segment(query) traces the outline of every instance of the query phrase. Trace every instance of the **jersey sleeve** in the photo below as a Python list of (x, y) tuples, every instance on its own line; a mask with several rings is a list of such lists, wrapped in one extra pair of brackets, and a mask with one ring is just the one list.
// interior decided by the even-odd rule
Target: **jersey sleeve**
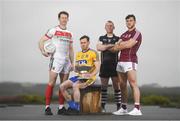
[(119, 39), (123, 39), (123, 35), (124, 34), (120, 35)]
[(142, 35), (141, 34), (137, 37), (136, 41), (138, 41), (138, 43), (141, 43), (142, 39)]
[(100, 36), (98, 40), (98, 41), (102, 43), (102, 36)]
[(48, 30), (45, 35), (47, 37), (50, 39), (54, 36), (55, 32), (55, 28), (52, 28)]
[(94, 56), (92, 58), (94, 62), (99, 61), (99, 54), (95, 51), (94, 51), (92, 56)]
[(120, 37), (116, 36), (116, 42), (114, 43), (117, 43), (119, 41)]
[(132, 38), (132, 39), (138, 42), (141, 41), (142, 37), (140, 32), (138, 31), (137, 30), (135, 34)]

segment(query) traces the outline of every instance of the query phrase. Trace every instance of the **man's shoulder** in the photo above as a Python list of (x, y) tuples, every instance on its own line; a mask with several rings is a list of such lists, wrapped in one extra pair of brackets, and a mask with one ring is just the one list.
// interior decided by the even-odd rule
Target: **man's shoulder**
[(108, 35), (101, 35), (99, 38), (100, 41), (108, 37), (106, 36)]
[(116, 36), (114, 33), (113, 38), (118, 39), (119, 39), (119, 36)]
[(52, 26), (54, 27), (50, 27), (48, 30), (48, 31), (53, 32), (55, 32), (57, 30), (57, 26)]
[(56, 26), (50, 28), (50, 29), (54, 29), (54, 30), (67, 32), (72, 34), (72, 32), (68, 29), (62, 29), (58, 26), (60, 25), (56, 25)]
[(141, 35), (141, 32), (137, 29), (135, 29), (135, 33), (137, 33)]
[(94, 55), (98, 54), (96, 50), (92, 49), (89, 50), (89, 51), (94, 54), (96, 54)]
[(137, 32), (141, 32), (136, 28), (135, 31)]
[(127, 34), (128, 34), (129, 31), (128, 30), (126, 31), (125, 32), (121, 34), (121, 36)]
[(83, 51), (79, 51), (75, 53), (78, 55), (83, 53), (81, 52)]

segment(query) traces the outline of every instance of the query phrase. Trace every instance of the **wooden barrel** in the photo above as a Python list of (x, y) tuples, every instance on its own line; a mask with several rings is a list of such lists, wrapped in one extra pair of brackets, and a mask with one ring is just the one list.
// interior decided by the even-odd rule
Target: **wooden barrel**
[(93, 85), (89, 86), (87, 88), (83, 89), (80, 90), (81, 94), (80, 105), (81, 109), (80, 109), (82, 113), (100, 113), (101, 111), (101, 86), (99, 85)]

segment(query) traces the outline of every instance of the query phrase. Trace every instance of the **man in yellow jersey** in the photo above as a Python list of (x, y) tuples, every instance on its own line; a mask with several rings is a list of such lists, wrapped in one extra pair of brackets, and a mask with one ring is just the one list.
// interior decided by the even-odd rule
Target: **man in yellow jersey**
[[(89, 48), (90, 41), (88, 36), (85, 35), (80, 38), (80, 43), (82, 51), (78, 52), (76, 55), (75, 71), (77, 74), (77, 75), (72, 77), (68, 80), (62, 83), (60, 86), (61, 91), (67, 102), (69, 106), (68, 111), (67, 109), (67, 114), (78, 114), (80, 110), (80, 103), (79, 105), (80, 99), (80, 89), (85, 88), (90, 85), (94, 83), (96, 79), (96, 74), (98, 73), (100, 66), (99, 57), (97, 52), (96, 51)], [(69, 88), (72, 87), (73, 89), (73, 100), (71, 96), (67, 91), (68, 87)]]

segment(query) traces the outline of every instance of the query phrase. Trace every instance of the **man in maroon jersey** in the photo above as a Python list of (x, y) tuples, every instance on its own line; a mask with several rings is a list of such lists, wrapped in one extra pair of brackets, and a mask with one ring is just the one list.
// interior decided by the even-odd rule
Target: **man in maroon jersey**
[[(136, 19), (134, 15), (129, 15), (125, 18), (126, 20), (126, 25), (128, 29), (125, 33), (123, 33), (120, 37), (119, 43), (112, 48), (111, 51), (121, 51), (119, 61), (116, 69), (118, 73), (119, 81), (120, 79), (120, 84), (122, 95), (122, 103), (121, 107), (118, 111), (114, 112), (113, 113), (113, 114), (118, 115), (123, 115), (127, 114), (132, 115), (142, 115), (140, 108), (140, 91), (137, 84), (136, 72), (137, 68), (138, 61), (137, 54), (136, 54), (141, 44), (142, 38), (141, 33), (137, 30), (135, 26), (136, 22)], [(134, 109), (128, 113), (127, 110), (127, 80), (128, 80), (133, 92), (134, 100)]]

